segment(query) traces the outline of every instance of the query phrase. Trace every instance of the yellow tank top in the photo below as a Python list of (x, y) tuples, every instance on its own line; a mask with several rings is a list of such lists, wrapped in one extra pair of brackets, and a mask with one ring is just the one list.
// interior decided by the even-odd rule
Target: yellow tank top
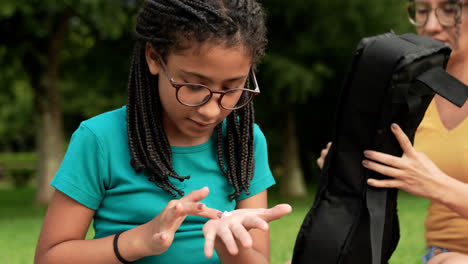
[[(455, 128), (449, 131), (445, 128), (440, 119), (434, 99), (428, 108), (422, 121), (416, 133), (414, 145), (416, 150), (424, 153), (446, 174), (463, 182), (468, 183), (468, 117)], [(425, 223), (426, 230), (425, 235), (427, 246), (437, 246), (449, 249), (449, 250), (468, 254), (468, 219), (466, 219), (439, 202), (431, 201)]]

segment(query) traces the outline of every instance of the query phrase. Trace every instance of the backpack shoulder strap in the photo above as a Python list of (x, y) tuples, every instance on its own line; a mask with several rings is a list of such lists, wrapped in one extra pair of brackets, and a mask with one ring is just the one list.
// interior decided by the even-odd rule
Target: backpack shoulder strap
[(417, 80), (433, 90), (433, 91), (459, 107), (463, 106), (468, 98), (468, 87), (460, 81), (451, 75), (446, 72), (443, 68), (439, 67), (435, 67), (416, 77), (416, 81)]

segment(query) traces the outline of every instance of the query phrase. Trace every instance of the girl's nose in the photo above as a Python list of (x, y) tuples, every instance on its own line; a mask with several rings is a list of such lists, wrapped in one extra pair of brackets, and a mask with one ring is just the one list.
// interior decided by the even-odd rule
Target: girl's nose
[(219, 102), (220, 94), (213, 94), (213, 95), (208, 102), (207, 102), (203, 105), (199, 107), (198, 106), (198, 111), (202, 116), (208, 120), (212, 120), (217, 118), (217, 117), (221, 112), (221, 107), (218, 102)]

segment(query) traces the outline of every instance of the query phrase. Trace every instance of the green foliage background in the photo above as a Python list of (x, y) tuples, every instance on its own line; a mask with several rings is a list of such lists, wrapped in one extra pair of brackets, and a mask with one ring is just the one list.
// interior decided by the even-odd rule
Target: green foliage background
[(262, 1), (268, 13), (269, 45), (267, 55), (260, 69), (259, 78), (263, 94), (256, 99), (257, 117), (269, 141), (271, 163), (273, 167), (281, 161), (280, 153), (283, 140), (280, 131), (285, 125), (281, 120), (286, 120), (284, 113), (286, 109), (292, 109), (296, 112), (297, 130), (303, 168), (308, 182), (316, 182), (318, 171), (315, 161), (321, 149), (331, 140), (332, 124), (334, 117), (336, 100), (356, 47), (361, 38), (393, 31), (398, 34), (414, 32), (407, 20), (405, 10), (406, 0), (329, 0), (325, 1), (313, 0), (296, 0), (292, 1), (276, 0)]
[[(413, 31), (406, 19), (404, 11), (405, 0), (262, 0), (268, 15), (268, 27), (269, 43), (267, 54), (257, 72), (262, 95), (255, 99), (257, 120), (265, 134), (269, 143), (270, 165), (275, 171), (280, 163), (280, 151), (283, 141), (281, 133), (285, 109), (295, 109), (302, 163), (308, 183), (314, 183), (319, 175), (314, 161), (321, 150), (330, 139), (336, 99), (355, 48), (361, 38), (394, 30), (398, 34)], [(31, 87), (24, 66), (42, 49), (57, 15), (66, 10), (71, 10), (73, 14), (63, 49), (60, 54), (59, 83), (61, 90), (65, 135), (67, 141), (80, 122), (95, 115), (122, 106), (126, 101), (126, 88), (133, 43), (133, 31), (136, 11), (142, 0), (63, 0), (3, 0), (0, 10), (0, 125), (0, 152), (15, 151), (34, 151), (34, 115), (33, 100), (35, 91)], [(13, 230), (29, 230), (21, 235), (19, 245), (28, 244), (29, 260), (36, 242), (26, 238), (33, 232), (37, 235), (44, 210), (30, 205), (32, 194), (29, 190), (27, 194), (15, 193), (14, 197), (25, 197), (30, 199), (0, 206), (0, 232), (3, 237), (13, 237)], [(403, 219), (405, 226), (401, 231), (411, 233), (409, 240), (403, 239), (397, 258), (390, 263), (419, 263), (420, 251), (423, 247), (422, 224), (426, 202), (420, 199), (415, 201), (407, 197), (402, 204), (404, 210), (415, 213), (415, 220)], [(272, 225), (272, 243), (280, 246), (271, 251), (276, 254), (275, 263), (288, 260), (296, 230), (287, 227), (298, 227), (311, 202), (299, 203), (297, 213), (286, 219), (281, 226)], [(14, 220), (7, 219), (6, 215), (14, 215)], [(1, 199), (8, 202), (9, 193)], [(412, 205), (422, 209), (417, 212)], [(282, 236), (287, 229), (289, 236)], [(39, 71), (43, 65), (35, 65)], [(45, 58), (38, 58), (42, 63)]]
[[(32, 1), (4, 0), (0, 13), (0, 31), (4, 37), (0, 41), (0, 144), (0, 150), (23, 151), (34, 150), (34, 132), (31, 128), (34, 110), (32, 106), (33, 91), (29, 85), (29, 80), (23, 68), (28, 64), (28, 56), (36, 54), (42, 48), (56, 16), (69, 9), (73, 14), (64, 46), (60, 54), (59, 82), (62, 93), (62, 107), (64, 112), (65, 138), (68, 138), (82, 120), (125, 104), (127, 79), (133, 42), (133, 31), (136, 11), (142, 0), (113, 1), (109, 0), (80, 1), (76, 0), (58, 1)], [(404, 10), (405, 0), (329, 0), (325, 1), (311, 0), (264, 0), (263, 4), (268, 14), (268, 27), (269, 43), (267, 54), (258, 72), (263, 95), (256, 99), (257, 119), (267, 136), (271, 147), (271, 158), (273, 165), (279, 162), (278, 148), (281, 144), (281, 135), (278, 133), (285, 107), (296, 109), (302, 157), (307, 171), (314, 170), (308, 164), (311, 156), (316, 155), (329, 138), (334, 111), (335, 99), (358, 41), (363, 37), (383, 33), (393, 29), (397, 33), (404, 33), (412, 30), (406, 20)]]

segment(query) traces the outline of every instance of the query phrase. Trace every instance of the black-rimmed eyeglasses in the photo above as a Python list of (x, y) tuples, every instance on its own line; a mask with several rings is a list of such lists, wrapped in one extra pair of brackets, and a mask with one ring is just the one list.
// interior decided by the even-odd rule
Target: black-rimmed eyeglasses
[(256, 96), (260, 94), (260, 90), (252, 67), (249, 73), (254, 85), (254, 90), (243, 88), (235, 88), (222, 91), (212, 89), (202, 84), (178, 82), (172, 78), (165, 63), (162, 58), (158, 56), (159, 63), (172, 86), (176, 89), (176, 98), (182, 105), (194, 107), (200, 106), (208, 102), (214, 94), (221, 94), (218, 100), (218, 104), (223, 108), (229, 110), (234, 110), (239, 109), (245, 106)]

